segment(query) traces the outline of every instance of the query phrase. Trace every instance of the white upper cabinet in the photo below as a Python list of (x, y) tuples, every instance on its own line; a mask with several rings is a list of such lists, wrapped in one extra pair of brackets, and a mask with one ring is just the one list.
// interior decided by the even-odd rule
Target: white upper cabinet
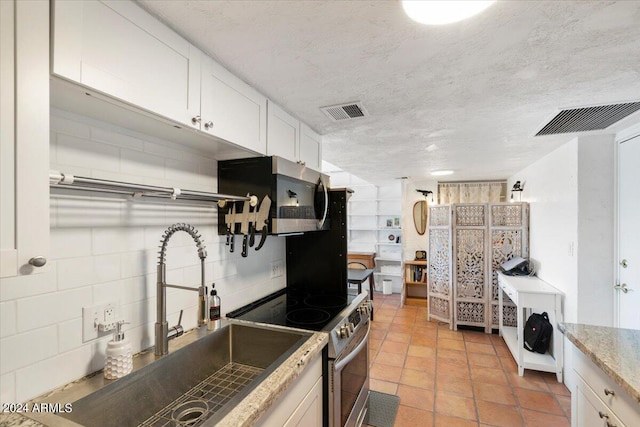
[(267, 148), (266, 122), (267, 118), (267, 98), (239, 79), (214, 61), (208, 58), (203, 58), (202, 65), (202, 83), (200, 124), (201, 130), (226, 141), (231, 142), (264, 155)]
[(322, 155), (321, 136), (304, 123), (289, 114), (277, 105), (268, 100), (267, 129), (267, 155), (274, 155), (282, 157), (292, 161), (302, 163), (315, 170), (321, 170), (321, 165)]
[(144, 109), (186, 125), (197, 127), (191, 119), (199, 115), (200, 103), (200, 62), (202, 55), (197, 49), (131, 1), (98, 1), (56, 0), (53, 4), (53, 73)]
[(0, 0), (0, 7), (0, 127), (0, 191), (2, 198), (0, 209), (0, 277), (8, 277), (46, 271), (49, 266), (42, 266), (42, 262), (48, 258), (49, 250), (49, 85), (49, 4), (48, 0), (30, 1)]
[(299, 148), (300, 128), (300, 124), (299, 120), (290, 115), (277, 105), (269, 100), (268, 105), (267, 138), (267, 155), (273, 155), (282, 157), (292, 161), (299, 161), (298, 152)]
[(303, 162), (307, 166), (318, 171), (321, 170), (322, 148), (322, 137), (305, 124), (300, 121), (300, 134), (299, 157), (299, 161)]

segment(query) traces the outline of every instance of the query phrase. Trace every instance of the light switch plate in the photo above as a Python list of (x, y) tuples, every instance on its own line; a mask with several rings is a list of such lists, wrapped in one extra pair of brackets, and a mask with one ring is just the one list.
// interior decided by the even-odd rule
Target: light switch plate
[(99, 323), (115, 325), (116, 320), (118, 320), (118, 315), (119, 307), (117, 302), (110, 302), (87, 307), (83, 307), (83, 342), (85, 342), (99, 338), (113, 333), (109, 330), (104, 332), (99, 330), (98, 325)]

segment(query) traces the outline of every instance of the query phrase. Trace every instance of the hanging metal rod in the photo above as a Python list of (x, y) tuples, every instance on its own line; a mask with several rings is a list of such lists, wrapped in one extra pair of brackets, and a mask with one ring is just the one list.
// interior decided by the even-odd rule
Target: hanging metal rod
[(218, 204), (223, 206), (224, 202), (247, 201), (257, 204), (257, 196), (238, 196), (182, 189), (178, 188), (156, 186), (139, 184), (77, 176), (56, 171), (51, 171), (49, 176), (50, 182), (50, 187), (89, 191), (93, 191), (116, 194), (124, 194), (136, 198), (143, 196), (148, 197), (155, 197), (198, 201), (219, 202)]

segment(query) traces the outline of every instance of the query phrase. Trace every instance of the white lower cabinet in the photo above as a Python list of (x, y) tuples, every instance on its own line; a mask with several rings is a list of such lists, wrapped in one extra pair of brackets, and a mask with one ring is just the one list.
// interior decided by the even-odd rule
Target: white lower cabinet
[(209, 58), (204, 57), (202, 63), (200, 130), (224, 140), (254, 151), (261, 154), (266, 154), (266, 144), (267, 98), (233, 75), (221, 66)]
[(623, 427), (624, 425), (612, 412), (597, 396), (595, 392), (578, 376), (577, 383), (574, 394), (576, 408), (572, 412), (572, 425), (578, 427), (595, 427), (612, 426)]
[(192, 127), (197, 126), (191, 119), (200, 114), (200, 61), (203, 54), (184, 39), (158, 21), (133, 2), (128, 1), (66, 0), (57, 0), (53, 3), (52, 60), (52, 70), (53, 74), (83, 85), (143, 109)]
[(576, 347), (572, 347), (574, 358), (574, 366), (576, 383), (572, 395), (572, 427), (625, 427), (640, 426), (640, 405), (627, 393)]
[(2, 0), (0, 4), (0, 102), (0, 192), (2, 199), (0, 207), (0, 278), (46, 271), (49, 266), (36, 266), (49, 255), (49, 184), (48, 180), (49, 160), (49, 6), (48, 0), (28, 1)]
[(263, 427), (319, 427), (323, 426), (322, 413), (323, 400), (322, 395), (322, 357), (319, 353), (316, 357), (302, 373), (274, 403), (270, 409), (257, 421), (256, 426)]

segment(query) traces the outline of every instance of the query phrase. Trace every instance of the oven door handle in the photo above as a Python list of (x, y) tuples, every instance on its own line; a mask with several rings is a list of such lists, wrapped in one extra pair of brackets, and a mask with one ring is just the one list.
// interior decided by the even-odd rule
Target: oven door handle
[(341, 360), (339, 362), (335, 363), (334, 368), (336, 372), (340, 371), (351, 361), (355, 358), (366, 345), (368, 341), (368, 338), (370, 330), (370, 322), (366, 322), (368, 323), (366, 334), (358, 346), (350, 353)]

